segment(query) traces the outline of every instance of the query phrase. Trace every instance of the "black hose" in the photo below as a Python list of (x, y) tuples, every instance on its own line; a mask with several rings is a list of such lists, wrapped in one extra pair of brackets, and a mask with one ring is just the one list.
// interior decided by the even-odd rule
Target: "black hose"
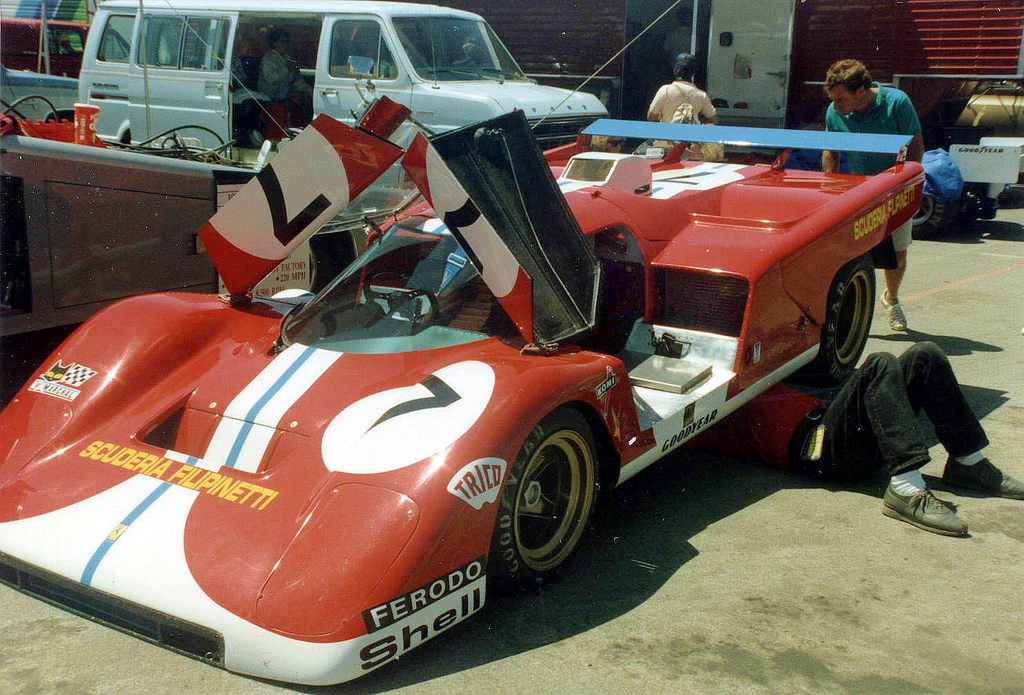
[(47, 115), (48, 119), (51, 115), (56, 118), (58, 110), (50, 100), (40, 95), (26, 95), (16, 100), (10, 104), (4, 101), (0, 100), (5, 109), (5, 113), (13, 111), (17, 117), (23, 120), (29, 120), (15, 108), (26, 101), (35, 99), (43, 101), (49, 108), (51, 113)]
[(190, 129), (199, 129), (209, 133), (216, 137), (221, 146), (225, 145), (224, 140), (213, 130), (204, 126), (194, 125), (187, 125), (185, 126), (179, 126), (165, 131), (142, 142), (138, 143), (137, 147), (143, 147), (156, 140), (178, 131)]

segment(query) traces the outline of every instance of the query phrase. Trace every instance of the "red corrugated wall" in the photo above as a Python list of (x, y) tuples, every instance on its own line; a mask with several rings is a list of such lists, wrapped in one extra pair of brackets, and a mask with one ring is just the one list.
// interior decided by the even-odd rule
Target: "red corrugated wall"
[[(825, 102), (820, 85), (830, 64), (840, 58), (856, 58), (865, 63), (876, 80), (890, 82), (895, 74), (966, 75), (1017, 75), (1024, 18), (1024, 0), (797, 0), (790, 88), (790, 125), (820, 119)], [(946, 81), (942, 91), (914, 98), (920, 112), (924, 112), (955, 85)]]
[(1016, 74), (1024, 19), (1024, 0), (798, 0), (794, 27), (793, 72), (797, 80), (822, 80), (828, 67), (834, 60), (850, 57), (862, 60), (879, 80), (888, 81), (895, 74)]
[[(624, 46), (625, 0), (594, 0), (575, 2), (555, 0), (438, 0), (438, 4), (479, 13), (489, 22), (526, 73), (589, 75)], [(617, 61), (601, 74), (621, 76), (621, 61)]]

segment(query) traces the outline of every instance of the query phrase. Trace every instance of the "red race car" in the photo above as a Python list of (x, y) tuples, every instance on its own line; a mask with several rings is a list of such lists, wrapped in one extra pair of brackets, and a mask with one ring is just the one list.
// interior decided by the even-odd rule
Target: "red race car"
[[(789, 170), (782, 167), (679, 160), (682, 144), (659, 158), (588, 150), (587, 141), (542, 156), (520, 111), (414, 143), (405, 152), (379, 136), (320, 116), (199, 232), (231, 295), (152, 294), (119, 301), (88, 320), (41, 366), (0, 416), (0, 582), (225, 669), (260, 677), (311, 684), (344, 682), (383, 665), (481, 609), (489, 591), (559, 572), (583, 538), (597, 498), (804, 366), (837, 380), (854, 367), (867, 337), (875, 295), (871, 253), (881, 254), (888, 234), (916, 211), (924, 178), (919, 163), (903, 162), (872, 178)], [(246, 293), (280, 259), (399, 158), (427, 200), (371, 235), (363, 254), (318, 295), (256, 300)], [(904, 141), (895, 137), (599, 121), (589, 136), (898, 152)]]

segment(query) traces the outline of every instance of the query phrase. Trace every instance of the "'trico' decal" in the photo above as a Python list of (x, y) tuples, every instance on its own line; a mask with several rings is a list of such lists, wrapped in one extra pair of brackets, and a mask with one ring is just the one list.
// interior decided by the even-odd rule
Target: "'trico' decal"
[(478, 511), (486, 503), (494, 502), (499, 494), (506, 467), (506, 461), (498, 458), (484, 458), (470, 463), (459, 470), (446, 487), (448, 491), (466, 502)]

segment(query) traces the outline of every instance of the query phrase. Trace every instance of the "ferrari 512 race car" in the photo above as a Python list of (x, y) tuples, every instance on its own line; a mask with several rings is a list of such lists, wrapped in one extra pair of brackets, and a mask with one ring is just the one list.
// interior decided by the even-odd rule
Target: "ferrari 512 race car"
[[(489, 591), (557, 573), (580, 544), (600, 493), (626, 480), (804, 366), (838, 379), (855, 365), (867, 337), (876, 288), (869, 254), (917, 209), (924, 177), (919, 163), (902, 162), (874, 177), (791, 171), (775, 166), (679, 161), (677, 147), (661, 159), (588, 150), (589, 135), (898, 152), (902, 138), (599, 120), (575, 145), (541, 154), (520, 111), (399, 148), (380, 136), (321, 116), (199, 231), (231, 294), (160, 293), (121, 300), (84, 323), (40, 368), (0, 415), (0, 582), (230, 671), (289, 682), (328, 684), (353, 679), (393, 660), (482, 609)], [(257, 300), (246, 293), (264, 274), (398, 158), (426, 199), (371, 235), (363, 254), (317, 295)]]

